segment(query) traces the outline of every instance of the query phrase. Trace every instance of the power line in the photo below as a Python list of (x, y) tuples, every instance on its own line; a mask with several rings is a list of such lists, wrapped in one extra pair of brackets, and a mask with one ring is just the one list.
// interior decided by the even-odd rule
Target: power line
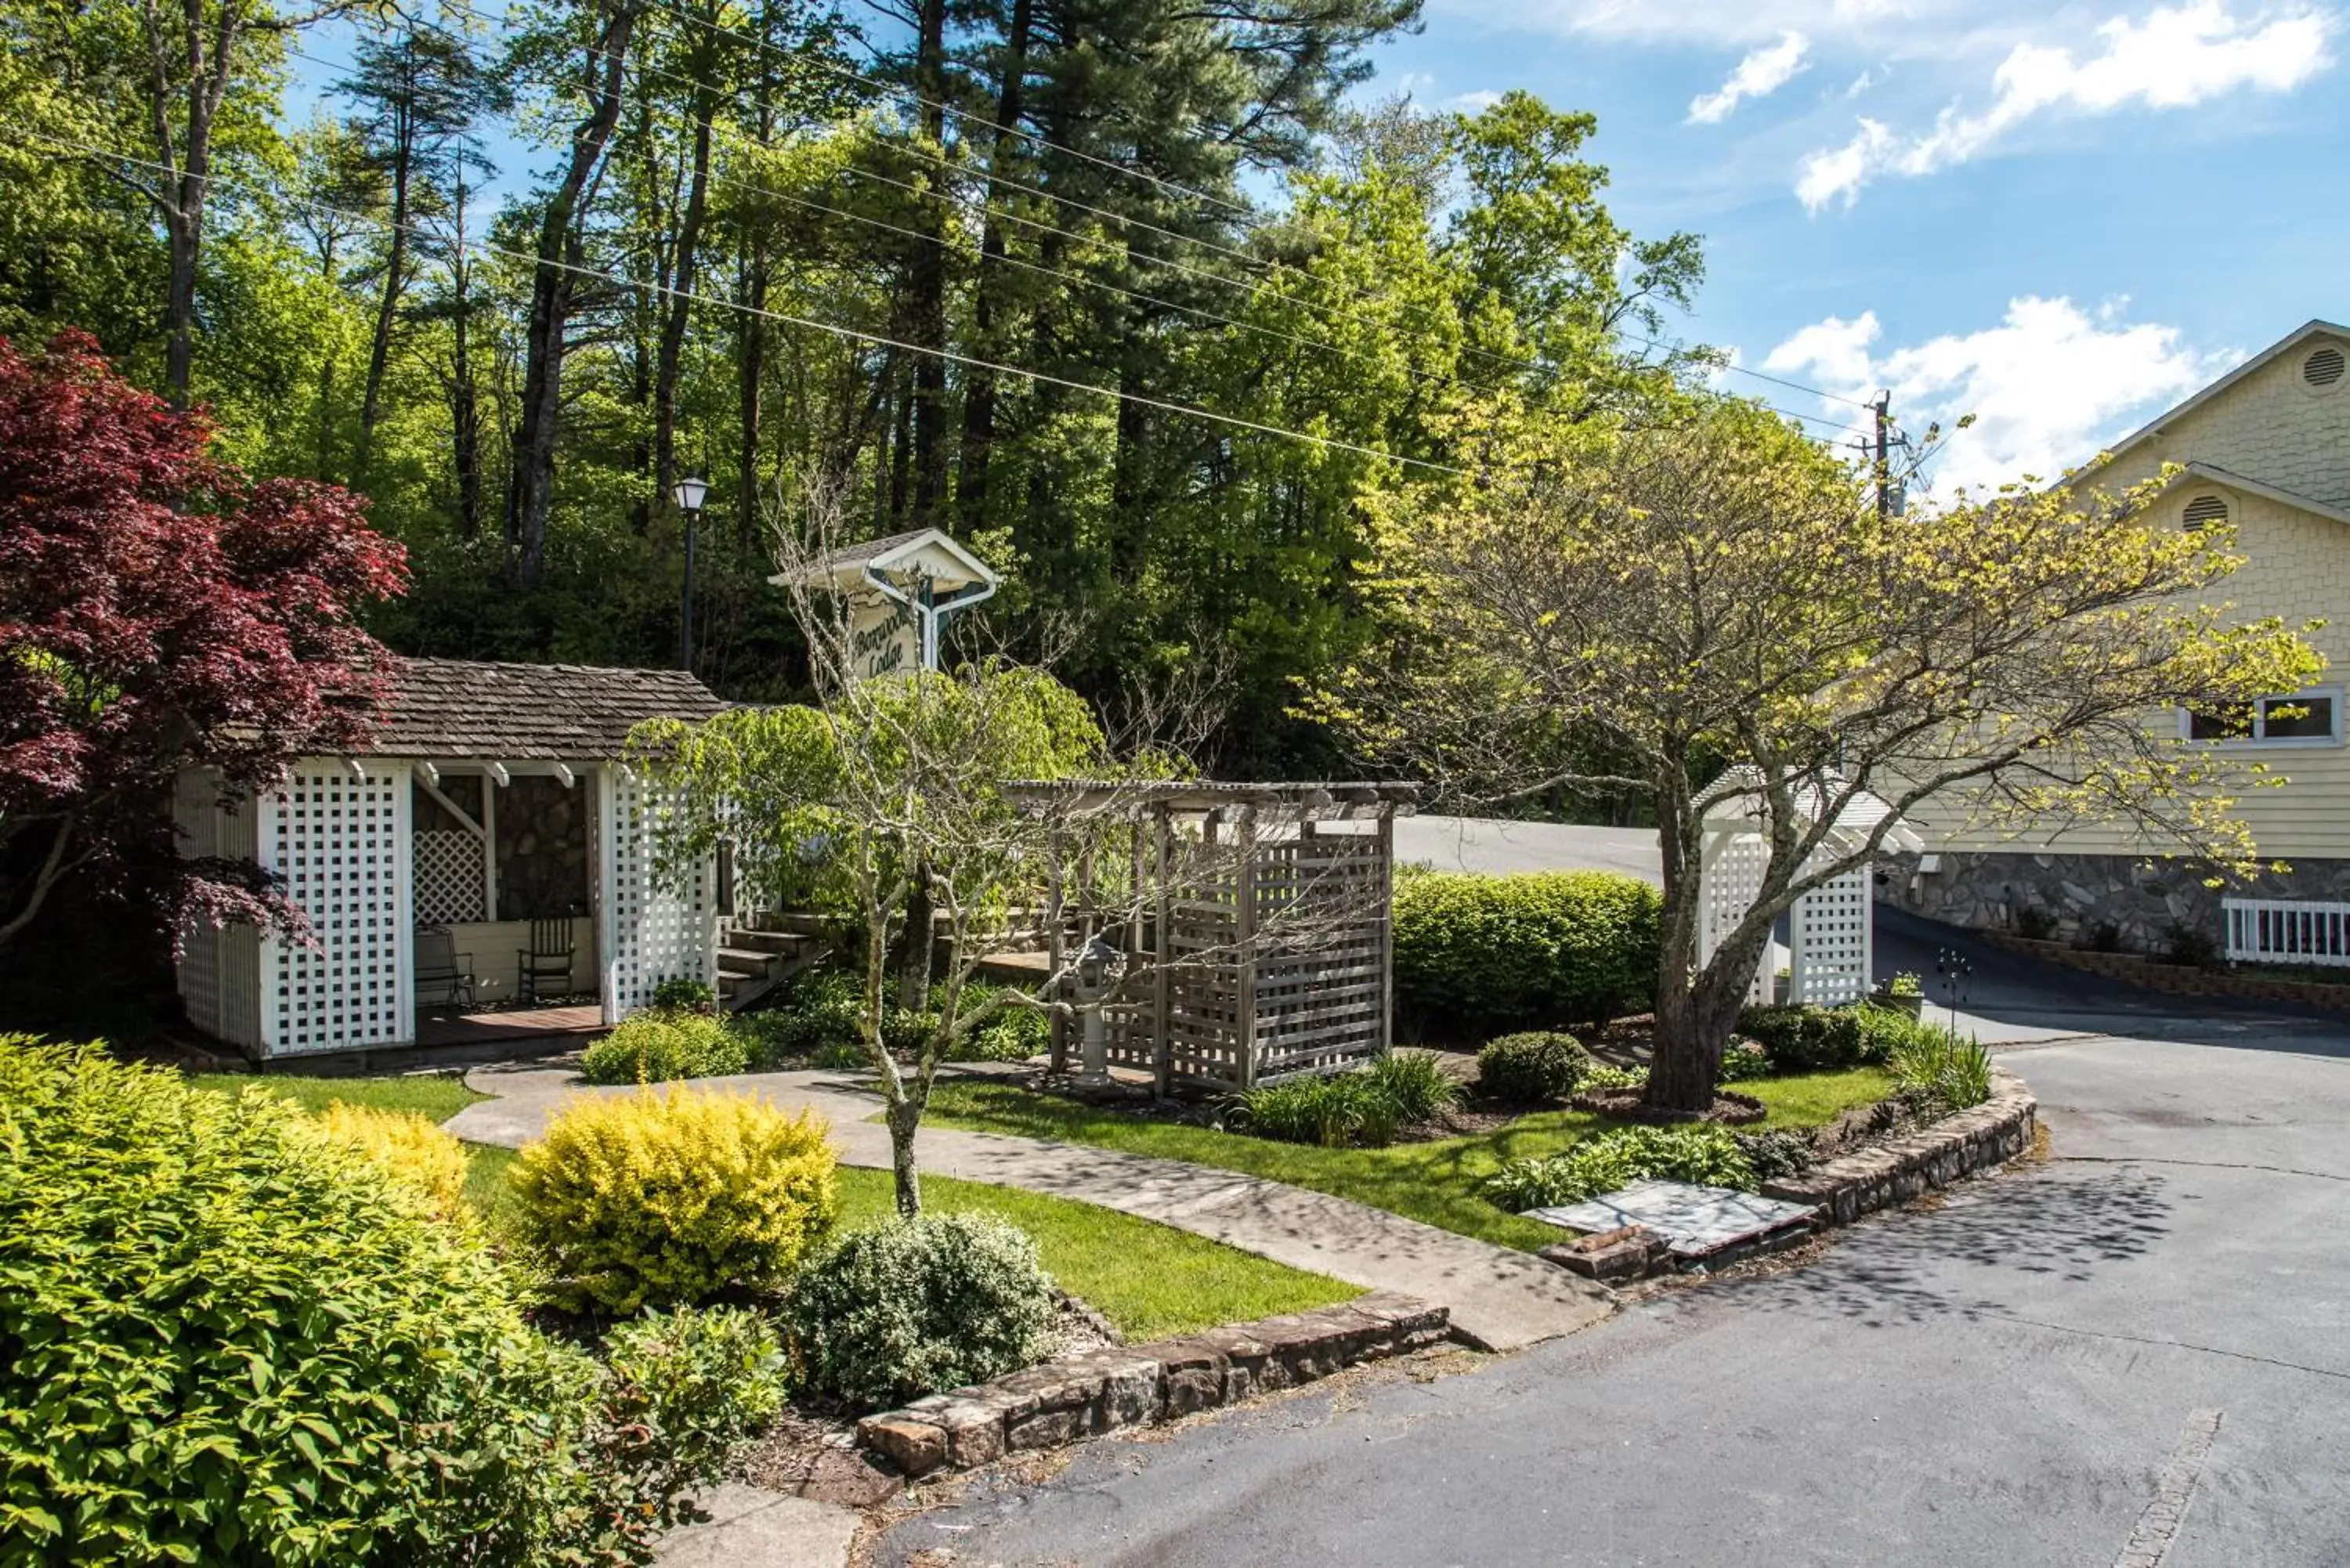
[[(334, 214), (380, 232), (402, 232), (603, 282), (623, 289), (637, 289), (795, 326), (892, 350), (933, 357), (971, 368), (1059, 387), (1318, 447), (1461, 477), (1468, 477), (1469, 470), (1265, 423), (1188, 404), (1102, 386), (1023, 367), (999, 363), (953, 350), (910, 343), (858, 328), (642, 280), (631, 280), (603, 270), (543, 257), (475, 239), (456, 240), (415, 223), (397, 223), (317, 200), (274, 192), (263, 182), (212, 172), (203, 177), (206, 182), (243, 189)], [(161, 163), (28, 130), (16, 132), (87, 156), (109, 160), (167, 174), (174, 171)]]

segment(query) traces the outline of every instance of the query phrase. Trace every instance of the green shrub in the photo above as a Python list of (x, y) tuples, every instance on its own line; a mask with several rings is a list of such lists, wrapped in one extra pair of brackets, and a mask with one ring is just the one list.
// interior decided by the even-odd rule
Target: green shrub
[(1991, 1062), (1989, 1053), (1972, 1039), (1961, 1042), (1951, 1033), (1922, 1025), (1902, 1038), (1892, 1049), (1888, 1063), (1899, 1088), (1919, 1112), (1933, 1117), (1983, 1104), (1991, 1096)]
[(688, 1521), (684, 1508), (670, 1504), (721, 1480), (730, 1453), (779, 1415), (788, 1391), (787, 1365), (777, 1333), (764, 1317), (741, 1308), (721, 1307), (650, 1314), (619, 1324), (607, 1334), (601, 1349), (608, 1368), (598, 1409), (597, 1440), (609, 1471), (627, 1477), (636, 1516), (666, 1527)]
[(1595, 1064), (1584, 1075), (1579, 1089), (1583, 1091), (1615, 1090), (1645, 1088), (1649, 1075), (1646, 1067), (1620, 1067), (1605, 1064)]
[(1267, 1139), (1336, 1148), (1355, 1146), (1378, 1147), (1391, 1143), (1401, 1117), (1396, 1104), (1368, 1071), (1295, 1078), (1238, 1092), (1226, 1101), (1227, 1116), (1241, 1131)]
[(751, 1045), (719, 1017), (691, 1012), (647, 1011), (631, 1016), (608, 1034), (591, 1044), (582, 1057), (582, 1075), (590, 1084), (629, 1085), (741, 1074), (752, 1069)]
[(1762, 1050), (1733, 1042), (1724, 1052), (1717, 1079), (1719, 1083), (1726, 1084), (1750, 1081), (1769, 1076), (1780, 1069)]
[(1536, 1104), (1559, 1100), (1575, 1092), (1594, 1066), (1588, 1054), (1572, 1035), (1556, 1033), (1526, 1033), (1503, 1036), (1487, 1044), (1478, 1055), (1482, 1092), (1492, 1097), (1513, 1103)]
[(1424, 1052), (1391, 1050), (1374, 1062), (1368, 1072), (1376, 1086), (1391, 1102), (1399, 1121), (1408, 1124), (1430, 1121), (1455, 1106), (1461, 1098), (1461, 1087), (1433, 1055)]
[(318, 1113), (317, 1120), (325, 1134), (368, 1156), (421, 1195), (437, 1217), (455, 1220), (463, 1216), (467, 1163), (462, 1144), (453, 1135), (421, 1115), (333, 1101)]
[(1030, 1364), (1043, 1355), (1055, 1311), (1053, 1287), (1027, 1235), (986, 1215), (931, 1215), (852, 1233), (805, 1270), (792, 1290), (785, 1316), (794, 1362), (808, 1386), (863, 1407), (879, 1407), (985, 1380)]
[(1908, 1023), (1906, 1016), (1891, 1010), (1863, 1007), (1829, 1010), (1809, 1005), (1750, 1006), (1740, 1014), (1738, 1029), (1762, 1045), (1773, 1070), (1787, 1073), (1840, 1070), (1883, 1059), (1882, 1029), (1896, 1023)]
[(550, 1124), (541, 1140), (525, 1147), (513, 1168), (510, 1187), (516, 1235), (544, 1254), (554, 1273), (556, 1298), (577, 1310), (597, 1306), (617, 1314), (706, 1300), (728, 1290), (763, 1290), (781, 1286), (833, 1225), (837, 1210), (834, 1157), (823, 1121), (809, 1113), (791, 1117), (750, 1097), (674, 1089), (577, 1099)]
[(1755, 1171), (1729, 1129), (1704, 1124), (1619, 1128), (1590, 1137), (1558, 1157), (1512, 1161), (1484, 1183), (1482, 1189), (1489, 1200), (1512, 1212), (1572, 1203), (1621, 1188), (1636, 1179), (1657, 1178), (1751, 1190), (1757, 1185)]
[(1571, 872), (1498, 877), (1434, 874), (1401, 879), (1395, 888), (1393, 933), (1394, 967), (1399, 1007), (1413, 1024), (1453, 1035), (1588, 1024), (1602, 1029), (1612, 1018), (1652, 1006), (1661, 951), (1659, 893), (1644, 880), (1607, 873)]
[(975, 1061), (1020, 1062), (1050, 1049), (1051, 1018), (1039, 1009), (1020, 1005), (1008, 1008), (962, 1037), (950, 1057), (958, 1062)]
[(598, 1376), (588, 1357), (551, 1344), (526, 1326), (516, 1284), (473, 1231), (435, 1220), (416, 1190), (263, 1090), (233, 1096), (192, 1088), (169, 1071), (117, 1064), (101, 1052), (0, 1037), (0, 1562), (259, 1564), (377, 1562), (504, 1563), (618, 1560), (617, 1520), (580, 1428)]
[(670, 977), (660, 981), (654, 989), (650, 1006), (657, 1011), (708, 1013), (714, 1011), (717, 996), (712, 986), (699, 979), (687, 977)]
[(1759, 1132), (1734, 1134), (1735, 1139), (1760, 1182), (1803, 1174), (1814, 1164), (1814, 1146), (1808, 1133), (1789, 1129), (1774, 1129)]

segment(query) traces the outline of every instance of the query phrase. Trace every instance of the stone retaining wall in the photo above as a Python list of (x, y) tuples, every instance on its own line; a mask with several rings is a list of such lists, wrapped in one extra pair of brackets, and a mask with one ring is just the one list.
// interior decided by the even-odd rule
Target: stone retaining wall
[(2020, 1156), (2031, 1147), (2036, 1117), (2036, 1101), (2021, 1079), (1994, 1066), (1991, 1098), (1983, 1105), (1963, 1111), (1905, 1137), (1814, 1166), (1804, 1175), (1765, 1182), (1764, 1196), (1817, 1207), (1820, 1226), (1850, 1224), (1863, 1215), (1905, 1201)]
[(2350, 984), (2334, 984), (2162, 962), (2138, 954), (2078, 949), (2064, 942), (2034, 940), (2002, 932), (1981, 933), (1997, 946), (2147, 989), (2175, 994), (2237, 997), (2290, 1001), (2333, 1010), (2350, 1011)]
[(1055, 1448), (1090, 1435), (1174, 1417), (1319, 1379), (1349, 1366), (1418, 1350), (1447, 1337), (1448, 1310), (1396, 1293), (1375, 1293), (1332, 1307), (1209, 1330), (1200, 1334), (1135, 1347), (1106, 1348), (1049, 1361), (985, 1384), (934, 1396), (866, 1419), (857, 1428), (859, 1443), (886, 1456), (909, 1477), (984, 1465), (1013, 1452)]

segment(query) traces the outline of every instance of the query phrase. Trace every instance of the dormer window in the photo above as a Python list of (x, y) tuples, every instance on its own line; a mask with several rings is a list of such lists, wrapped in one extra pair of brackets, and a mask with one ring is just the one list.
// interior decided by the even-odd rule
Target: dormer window
[(2213, 493), (2202, 493), (2190, 498), (2184, 506), (2182, 513), (2182, 525), (2189, 532), (2199, 531), (2216, 524), (2223, 525), (2229, 521), (2230, 510), (2226, 498)]

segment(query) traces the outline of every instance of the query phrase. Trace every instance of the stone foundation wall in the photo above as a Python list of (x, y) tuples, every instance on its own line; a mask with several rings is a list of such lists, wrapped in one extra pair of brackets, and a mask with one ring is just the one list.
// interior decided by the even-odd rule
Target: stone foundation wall
[(1954, 1115), (1907, 1137), (1816, 1166), (1801, 1176), (1765, 1182), (1762, 1190), (1765, 1197), (1816, 1206), (1820, 1226), (1842, 1225), (2014, 1158), (2030, 1149), (2036, 1121), (2036, 1101), (2022, 1080), (2002, 1069), (1993, 1068), (1991, 1098), (1982, 1105)]
[(2253, 881), (2214, 889), (2205, 884), (2218, 873), (2209, 863), (2113, 856), (2011, 853), (1940, 852), (1937, 871), (1919, 872), (1916, 856), (1887, 860), (1878, 895), (1898, 908), (1960, 926), (1986, 930), (2016, 930), (2018, 915), (2030, 909), (2043, 911), (2055, 919), (2054, 940), (2084, 940), (2102, 923), (2115, 926), (2122, 950), (2166, 954), (2172, 948), (2174, 926), (2199, 931), (2216, 944), (2225, 940), (2220, 900), (2227, 896), (2350, 902), (2350, 861), (2314, 859), (2294, 862), (2287, 872), (2266, 872)]
[(1013, 1452), (1055, 1448), (1101, 1432), (1170, 1418), (1319, 1379), (1354, 1364), (1400, 1355), (1440, 1342), (1449, 1332), (1447, 1309), (1392, 1293), (1376, 1293), (1331, 1307), (1209, 1330), (1200, 1334), (1137, 1347), (1111, 1347), (1058, 1358), (985, 1384), (930, 1397), (858, 1424), (859, 1444), (886, 1456), (908, 1477), (984, 1465)]

